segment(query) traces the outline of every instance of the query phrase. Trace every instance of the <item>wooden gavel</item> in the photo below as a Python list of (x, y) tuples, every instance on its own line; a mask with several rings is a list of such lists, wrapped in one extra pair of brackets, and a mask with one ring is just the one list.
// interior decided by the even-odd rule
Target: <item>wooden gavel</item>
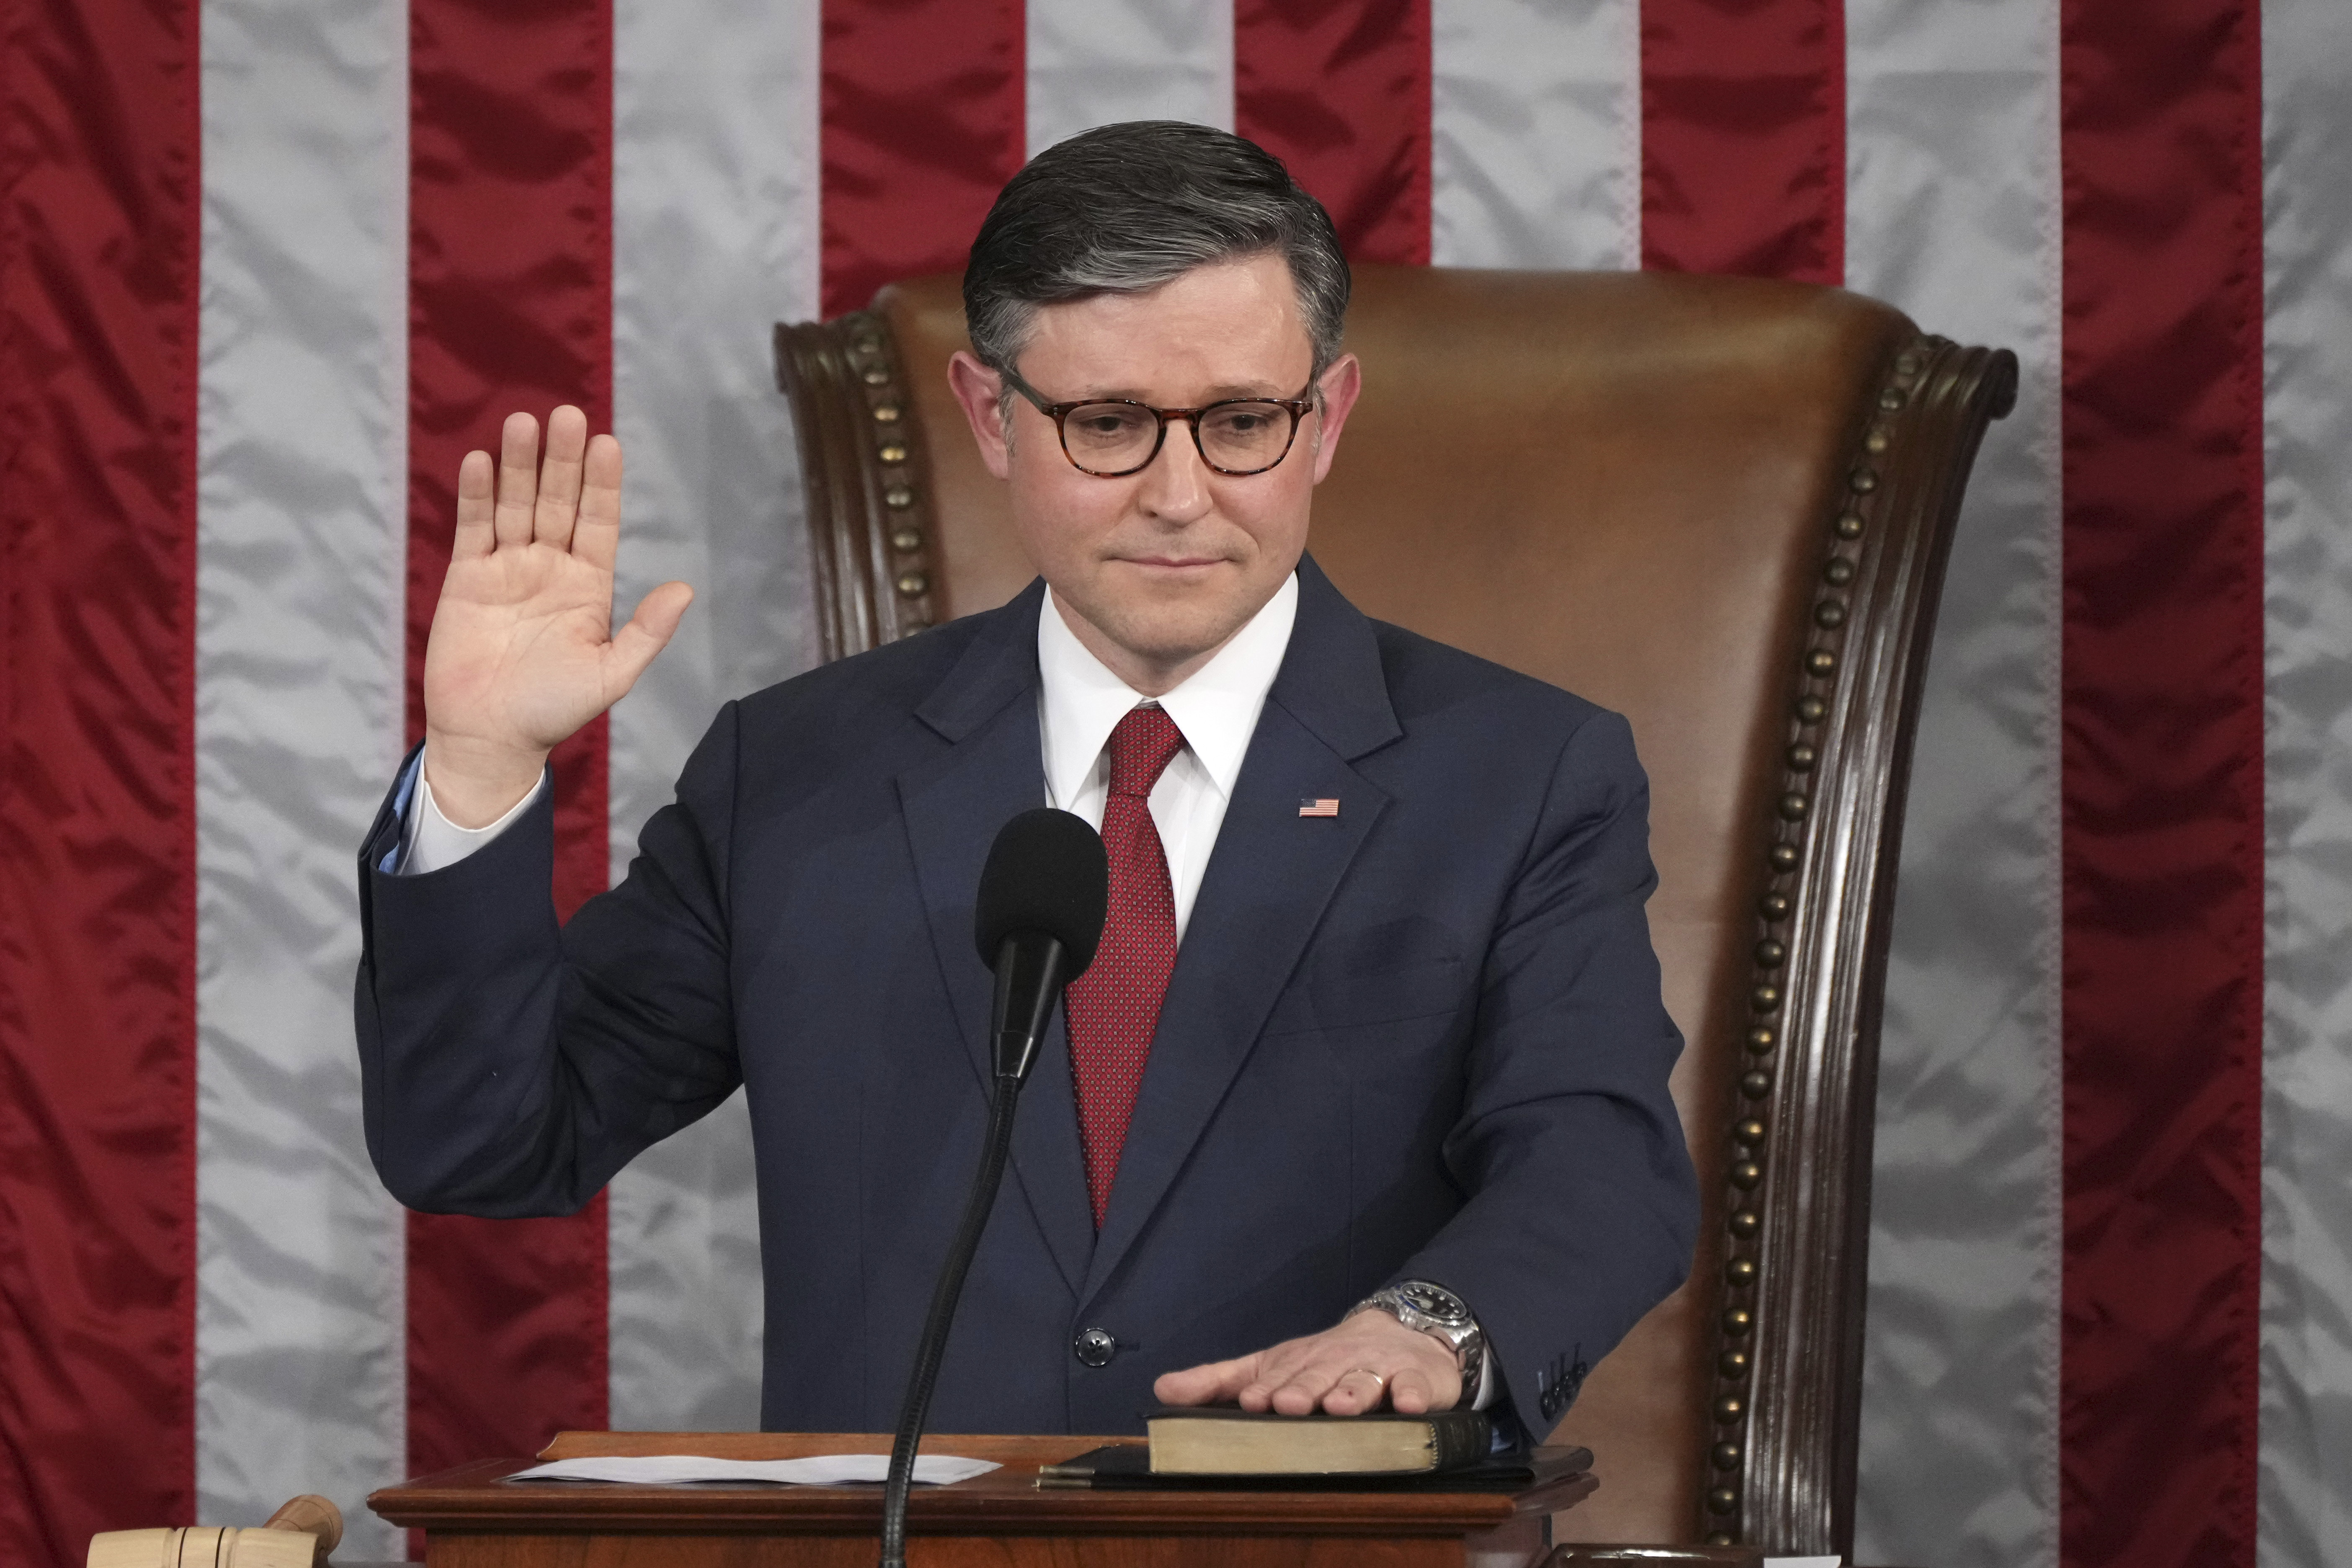
[(307, 1494), (287, 1502), (260, 1528), (197, 1527), (108, 1531), (91, 1537), (85, 1568), (322, 1568), (342, 1536), (342, 1519), (337, 1507), (326, 1498)]

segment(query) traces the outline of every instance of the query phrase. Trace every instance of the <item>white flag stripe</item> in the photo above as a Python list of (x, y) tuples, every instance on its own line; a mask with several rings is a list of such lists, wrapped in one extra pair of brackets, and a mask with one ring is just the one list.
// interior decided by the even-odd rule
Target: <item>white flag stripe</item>
[(2059, 199), (2056, 0), (1993, 0), (1957, 9), (1937, 0), (1848, 0), (1848, 285), (1896, 304), (1930, 331), (2017, 351), (2023, 381), (2016, 411), (1989, 433), (1969, 488), (1938, 613), (1905, 826), (1880, 1071), (1856, 1560), (1991, 1565), (2055, 1562), (2058, 1173), (2057, 868)]
[(1027, 149), (1030, 155), (1094, 126), (1137, 119), (1172, 119), (1232, 130), (1234, 122), (1234, 35), (1232, 0), (1029, 0), (1025, 7), (1026, 49), (1025, 102)]
[(2346, 1561), (2352, 1524), (2345, 1481), (2352, 1473), (2352, 1207), (2343, 1200), (2352, 1157), (2352, 197), (2345, 184), (2345, 154), (2352, 146), (2352, 100), (2344, 89), (2352, 52), (2352, 12), (2336, 0), (2273, 0), (2263, 7), (2266, 298), (2266, 810), (2268, 858), (2264, 1140), (2264, 1264), (2259, 1512), (2261, 1562), (2285, 1565)]
[(1630, 269), (1639, 266), (1641, 122), (1638, 4), (1628, 0), (1433, 0), (1432, 258), (1436, 265), (1563, 269)]
[(406, 13), (397, 0), (213, 0), (202, 11), (204, 158), (195, 719), (198, 841), (198, 1210), (196, 1468), (202, 1519), (257, 1523), (291, 1495), (320, 1490), (349, 1509), (346, 1554), (402, 1555), (396, 1534), (355, 1504), (404, 1468), (403, 1223), (362, 1148), (350, 990), (359, 948), (353, 857), (401, 749), (404, 638), (406, 258)]
[[(789, 412), (774, 385), (770, 343), (773, 322), (811, 318), (818, 309), (818, 0), (676, 0), (661, 5), (615, 10), (613, 334), (615, 427), (625, 452), (627, 499), (614, 609), (625, 617), (646, 591), (674, 577), (692, 583), (698, 596), (677, 638), (611, 715), (608, 798), (614, 879), (623, 876), (645, 818), (672, 798), (675, 777), (722, 702), (794, 674), (814, 661), (807, 559)], [(733, 1429), (758, 1426), (762, 1302), (749, 1124), (740, 1094), (707, 1120), (637, 1158), (610, 1186), (610, 1391), (613, 1425), (625, 1428)]]

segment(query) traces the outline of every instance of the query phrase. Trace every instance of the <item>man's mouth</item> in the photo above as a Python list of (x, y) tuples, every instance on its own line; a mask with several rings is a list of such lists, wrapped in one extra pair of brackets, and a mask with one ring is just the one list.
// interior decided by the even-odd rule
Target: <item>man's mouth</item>
[(1212, 567), (1223, 563), (1224, 558), (1218, 556), (1189, 555), (1141, 555), (1116, 558), (1129, 564), (1150, 569), (1171, 571)]

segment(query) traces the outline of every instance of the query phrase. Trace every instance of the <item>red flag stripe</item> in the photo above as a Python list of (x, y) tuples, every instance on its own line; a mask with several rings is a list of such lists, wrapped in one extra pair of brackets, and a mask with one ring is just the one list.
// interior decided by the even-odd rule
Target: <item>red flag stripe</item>
[(1349, 258), (1364, 261), (1426, 265), (1430, 258), (1431, 169), (1431, 22), (1429, 0), (1319, 0), (1311, 4), (1278, 4), (1274, 0), (1238, 0), (1234, 21), (1235, 130), (1276, 154), (1330, 212)]
[(1643, 0), (1641, 10), (1643, 264), (1646, 269), (1730, 273), (1832, 284), (1843, 283), (1846, 102), (1843, 0)]
[(2071, 1568), (2242, 1565), (2255, 1562), (2263, 928), (2261, 81), (2257, 0), (2074, 0), (2061, 13), (2062, 150), (2064, 192), (2063, 824), (2064, 1073), (2060, 1498), (2062, 1561)]
[[(611, 17), (609, 0), (553, 0), (526, 7), (489, 7), (466, 0), (415, 0), (411, 10), (410, 526), (408, 591), (408, 720), (412, 740), (422, 731), (422, 654), (451, 544), (458, 461), (471, 447), (495, 447), (505, 414), (578, 403), (597, 429), (611, 423)], [(412, 1215), (408, 1229), (408, 1464), (418, 1474), (484, 1456), (532, 1453), (558, 1427), (604, 1427), (607, 1405), (607, 1240), (604, 1198), (567, 1218), (499, 1222)], [(601, 720), (557, 751), (555, 900), (564, 916), (607, 882), (604, 724)]]
[(1025, 162), (1024, 16), (1022, 0), (901, 0), (886, 7), (858, 0), (824, 0), (822, 12), (821, 116), (822, 310), (829, 317), (864, 308), (882, 283), (919, 273), (961, 269), (977, 230), (998, 189)]
[(195, 555), (194, 461), (199, 222), (198, 16), (194, 0), (54, 0), (10, 7), (0, 60), (0, 1561), (79, 1563), (92, 1531), (187, 1520), (194, 1510), (194, 810), (192, 723)]

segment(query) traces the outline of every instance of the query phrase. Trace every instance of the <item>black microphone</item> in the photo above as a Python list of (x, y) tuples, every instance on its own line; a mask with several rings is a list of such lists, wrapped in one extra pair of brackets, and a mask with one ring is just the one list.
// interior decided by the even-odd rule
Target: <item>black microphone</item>
[(974, 931), (980, 958), (993, 969), (996, 979), (992, 1024), (996, 1075), (1024, 1082), (1062, 988), (1091, 965), (1107, 914), (1107, 858), (1102, 839), (1083, 819), (1065, 811), (1038, 807), (1010, 819), (994, 841), (981, 879)]
[(1066, 812), (1042, 807), (1014, 816), (999, 831), (983, 869), (974, 915), (978, 953), (996, 976), (992, 1016), (994, 1079), (982, 1161), (963, 1219), (939, 1277), (907, 1392), (887, 1472), (881, 1531), (881, 1568), (904, 1568), (907, 1510), (913, 1463), (958, 1300), (1002, 1181), (1018, 1096), (1064, 988), (1091, 964), (1103, 931), (1108, 907), (1108, 859), (1101, 837), (1083, 819)]

